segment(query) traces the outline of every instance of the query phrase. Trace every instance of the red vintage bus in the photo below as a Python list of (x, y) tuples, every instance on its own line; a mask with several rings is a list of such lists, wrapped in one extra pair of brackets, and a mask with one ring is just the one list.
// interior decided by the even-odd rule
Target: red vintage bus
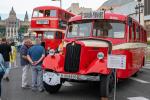
[(70, 18), (74, 16), (75, 15), (71, 13), (58, 7), (50, 6), (39, 6), (41, 7), (37, 7), (33, 9), (32, 19), (31, 20), (31, 24), (30, 33), (35, 32), (36, 32), (36, 37), (41, 38), (41, 39), (43, 42), (43, 44), (47, 50), (49, 48), (54, 49), (58, 48), (59, 44), (61, 43), (63, 38), (64, 38), (64, 35), (67, 23)]
[(122, 55), (126, 56), (126, 64), (125, 62), (126, 69), (121, 69), (117, 70), (117, 79), (125, 79), (130, 77), (136, 73), (144, 66), (145, 58), (145, 49), (147, 46), (147, 37), (145, 29), (135, 20), (128, 16), (112, 13), (94, 12), (92, 13), (86, 13), (81, 16), (76, 16), (70, 19), (68, 25), (67, 32), (65, 38), (65, 42), (63, 48), (63, 53), (55, 54), (53, 53), (45, 58), (43, 62), (43, 68), (45, 71), (43, 79), (45, 88), (48, 92), (52, 93), (56, 92), (60, 89), (62, 82), (67, 81), (78, 81), (76, 82), (85, 81), (89, 81), (93, 82), (94, 81), (99, 82), (100, 87), (100, 91), (101, 97), (108, 97), (110, 92), (113, 88), (115, 75), (114, 74), (114, 70), (109, 68), (107, 63), (109, 54), (118, 55)]

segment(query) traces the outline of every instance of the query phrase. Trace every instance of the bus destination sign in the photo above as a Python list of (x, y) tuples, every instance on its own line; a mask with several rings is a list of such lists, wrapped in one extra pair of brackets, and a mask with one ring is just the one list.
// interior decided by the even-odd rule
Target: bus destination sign
[(104, 19), (104, 12), (102, 11), (95, 11), (93, 12), (85, 13), (81, 13), (82, 19)]
[(36, 24), (49, 24), (49, 21), (47, 20), (38, 20), (37, 19)]

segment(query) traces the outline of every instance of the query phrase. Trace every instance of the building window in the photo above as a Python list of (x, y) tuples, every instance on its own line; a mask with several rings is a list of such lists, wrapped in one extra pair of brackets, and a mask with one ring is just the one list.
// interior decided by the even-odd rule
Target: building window
[(150, 5), (150, 0), (144, 0), (144, 12), (145, 16), (150, 15), (150, 8), (149, 3)]

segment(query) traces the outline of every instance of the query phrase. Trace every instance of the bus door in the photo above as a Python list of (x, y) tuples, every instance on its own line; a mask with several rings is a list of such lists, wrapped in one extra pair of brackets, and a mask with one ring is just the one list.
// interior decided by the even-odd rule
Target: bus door
[(55, 32), (55, 44), (56, 42), (55, 48), (58, 48), (59, 44), (61, 44), (62, 40), (64, 36), (62, 32)]
[(43, 40), (43, 32), (39, 32), (37, 35), (38, 38), (42, 40), (41, 41)]

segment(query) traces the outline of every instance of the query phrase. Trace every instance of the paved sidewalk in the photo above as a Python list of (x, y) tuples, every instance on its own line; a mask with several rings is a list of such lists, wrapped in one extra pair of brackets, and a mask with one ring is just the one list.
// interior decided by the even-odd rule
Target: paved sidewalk
[(150, 69), (150, 62), (149, 62), (142, 68), (149, 69)]

